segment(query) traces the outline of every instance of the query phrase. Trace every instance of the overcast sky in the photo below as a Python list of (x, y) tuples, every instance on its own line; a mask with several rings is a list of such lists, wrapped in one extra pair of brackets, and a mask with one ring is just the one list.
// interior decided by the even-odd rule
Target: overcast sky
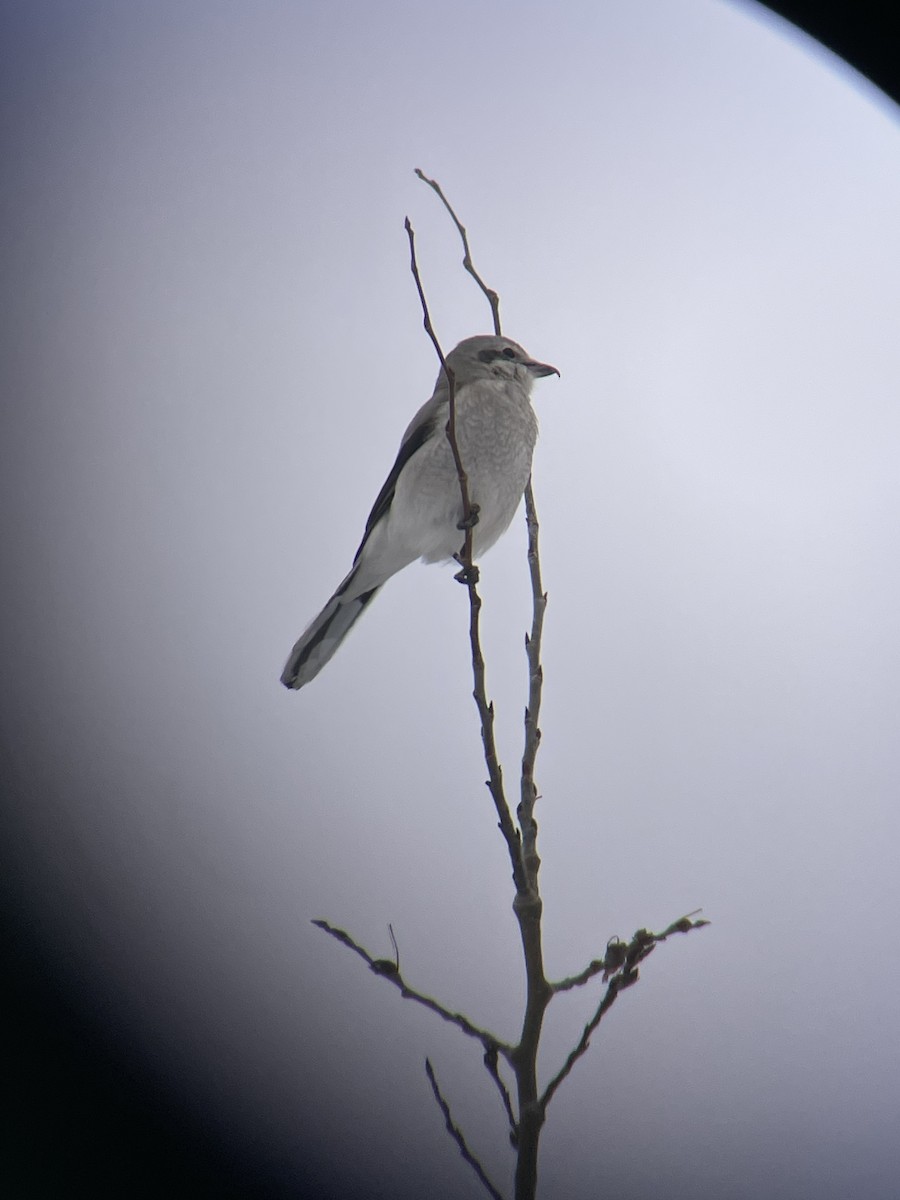
[[(566, 3), (38, 2), (4, 4), (4, 409), (0, 478), (6, 564), (4, 750), (14, 782), (8, 842), (33, 938), (61, 948), (82, 999), (163, 1085), (276, 1177), (330, 1196), (473, 1198), (483, 1193), (445, 1134), (422, 1068), (426, 1053), (487, 1171), (508, 1191), (512, 1161), (500, 1109), (474, 1046), (408, 1003), (308, 921), (324, 915), (385, 956), (392, 921), (408, 980), (512, 1040), (523, 984), (506, 857), (486, 790), (469, 675), (466, 596), (446, 568), (412, 566), (386, 587), (323, 675), (297, 695), (277, 683), (288, 649), (343, 576), (409, 417), (430, 393), (437, 369), (409, 274), (403, 215), (416, 225), (424, 280), (444, 347), (490, 327), (486, 303), (461, 270), (456, 235), (414, 166), (440, 179), (467, 224), (478, 265), (502, 295), (504, 331), (562, 372), (534, 389), (541, 430), (534, 472), (548, 594), (540, 815), (548, 972), (572, 974), (619, 936), (702, 907), (712, 926), (657, 949), (551, 1107), (542, 1145), (542, 1196), (631, 1200), (874, 1200), (897, 1195), (900, 1043), (897, 1038), (900, 652), (900, 402), (900, 123), (877, 90), (761, 8), (722, 0), (596, 0)], [(514, 791), (526, 678), (522, 639), (530, 614), (523, 520), (482, 562), (485, 647), (508, 783)], [(596, 986), (551, 1007), (541, 1068), (554, 1073), (598, 1000)]]

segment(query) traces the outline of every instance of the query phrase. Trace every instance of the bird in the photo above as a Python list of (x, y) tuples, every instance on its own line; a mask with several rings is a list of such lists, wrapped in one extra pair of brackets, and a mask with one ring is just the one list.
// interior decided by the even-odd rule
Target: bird
[(282, 685), (296, 691), (310, 682), (331, 659), (359, 617), (389, 578), (419, 558), (429, 564), (455, 558), (463, 548), (463, 504), (458, 474), (446, 430), (449, 414), (449, 370), (454, 382), (456, 439), (470, 497), (473, 559), (488, 550), (510, 525), (529, 480), (538, 424), (530, 399), (534, 379), (560, 373), (555, 367), (532, 359), (518, 343), (500, 335), (477, 335), (462, 340), (444, 359), (431, 397), (420, 408), (405, 431), (396, 459), (370, 513), (350, 571), (292, 648), (281, 676)]

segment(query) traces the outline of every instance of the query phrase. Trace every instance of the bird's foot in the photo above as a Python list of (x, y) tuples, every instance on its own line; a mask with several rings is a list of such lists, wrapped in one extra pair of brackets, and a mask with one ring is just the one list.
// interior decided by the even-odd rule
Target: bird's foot
[(461, 566), (461, 570), (454, 576), (455, 580), (468, 586), (473, 586), (477, 584), (480, 576), (478, 567), (475, 563), (466, 564), (460, 554), (455, 554), (454, 558)]
[(480, 506), (474, 503), (470, 503), (469, 508), (469, 513), (468, 517), (464, 517), (457, 525), (457, 530), (466, 531), (473, 528), (477, 525), (479, 520)]

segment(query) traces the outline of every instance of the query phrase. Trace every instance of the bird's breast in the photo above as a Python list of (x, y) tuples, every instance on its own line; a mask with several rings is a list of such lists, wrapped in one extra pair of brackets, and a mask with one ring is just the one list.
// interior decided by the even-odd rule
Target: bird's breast
[[(479, 506), (479, 518), (474, 530), (474, 553), (483, 554), (509, 526), (528, 481), (537, 434), (537, 421), (525, 389), (513, 381), (480, 381), (462, 387), (456, 395), (456, 437), (472, 503)], [(459, 481), (442, 421), (433, 438), (411, 459), (398, 486), (393, 515), (417, 540), (421, 556), (428, 562), (449, 558), (461, 549), (462, 535), (457, 527), (463, 513)]]

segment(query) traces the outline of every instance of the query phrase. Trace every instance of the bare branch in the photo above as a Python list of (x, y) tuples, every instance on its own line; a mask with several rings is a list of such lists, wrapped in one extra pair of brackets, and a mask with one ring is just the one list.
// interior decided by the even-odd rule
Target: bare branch
[(631, 976), (617, 975), (610, 981), (605, 994), (594, 1015), (585, 1027), (578, 1043), (568, 1056), (563, 1067), (547, 1086), (541, 1098), (541, 1105), (545, 1110), (556, 1091), (571, 1071), (576, 1061), (586, 1053), (590, 1043), (590, 1038), (605, 1014), (613, 1004), (620, 990), (636, 982), (638, 975), (636, 969)]
[(501, 1054), (508, 1060), (512, 1053), (512, 1048), (492, 1033), (475, 1025), (464, 1015), (451, 1011), (432, 998), (410, 987), (403, 978), (395, 962), (388, 959), (375, 959), (347, 933), (322, 919), (315, 919), (311, 923), (329, 934), (362, 958), (374, 973), (394, 984), (404, 998), (410, 999), (435, 1013), (444, 1020), (460, 1029), (464, 1034), (481, 1042), (486, 1054), (491, 1051)]
[[(362, 958), (373, 972), (392, 983), (404, 998), (413, 1000), (482, 1045), (484, 1065), (500, 1096), (516, 1155), (515, 1200), (535, 1200), (539, 1142), (548, 1104), (589, 1047), (593, 1035), (619, 994), (639, 980), (639, 964), (667, 937), (709, 924), (689, 913), (658, 934), (640, 928), (628, 943), (612, 938), (602, 959), (594, 959), (579, 973), (551, 984), (545, 976), (542, 945), (542, 901), (539, 884), (538, 826), (533, 813), (539, 797), (534, 772), (541, 741), (540, 719), (543, 680), (541, 646), (546, 604), (539, 554), (539, 526), (530, 477), (525, 492), (529, 569), (532, 593), (532, 623), (525, 639), (529, 678), (521, 769), (521, 786), (516, 825), (506, 798), (495, 738), (493, 704), (488, 701), (480, 632), (481, 598), (477, 589), (479, 574), (474, 559), (474, 532), (479, 516), (478, 504), (472, 500), (457, 438), (457, 383), (433, 326), (417, 263), (415, 233), (408, 216), (403, 223), (409, 240), (410, 266), (420, 301), (424, 328), (432, 343), (447, 381), (447, 421), (445, 430), (459, 485), (462, 515), (458, 527), (463, 536), (461, 550), (454, 556), (462, 568), (455, 578), (467, 586), (470, 610), (469, 629), (475, 699), (479, 715), (488, 786), (508, 851), (516, 893), (512, 904), (521, 935), (526, 978), (525, 1008), (518, 1043), (511, 1045), (407, 984), (401, 973), (399, 948), (390, 925), (393, 958), (375, 958), (344, 931), (320, 919), (312, 922)], [(553, 995), (583, 986), (600, 974), (606, 987), (594, 1012), (562, 1066), (540, 1094), (538, 1087), (537, 1059), (544, 1015)], [(501, 335), (499, 295), (487, 286), (472, 262), (467, 233), (439, 184), (417, 168), (416, 176), (436, 193), (455, 225), (463, 245), (463, 265), (490, 303), (495, 335)], [(440, 1090), (430, 1061), (426, 1058), (426, 1073), (449, 1134), (492, 1198), (503, 1200), (472, 1153)], [(516, 1080), (512, 1091), (501, 1076), (501, 1055)]]
[(481, 599), (477, 590), (478, 572), (473, 560), (473, 529), (477, 521), (477, 510), (470, 502), (467, 477), (461, 460), (456, 433), (455, 383), (452, 371), (448, 367), (433, 326), (417, 265), (414, 230), (407, 216), (405, 223), (410, 249), (410, 264), (423, 312), (423, 322), (440, 360), (449, 384), (449, 416), (446, 430), (459, 480), (463, 512), (462, 527), (465, 531), (464, 545), (458, 559), (462, 568), (457, 578), (467, 586), (470, 600), (470, 638), (474, 683), (474, 696), (479, 713), (485, 760), (489, 776), (487, 784), (497, 812), (500, 828), (506, 842), (517, 892), (523, 895), (527, 890), (527, 880), (522, 862), (520, 834), (513, 821), (505, 795), (494, 733), (494, 710), (486, 695), (485, 665), (480, 642), (480, 617)]
[(476, 282), (488, 300), (491, 310), (495, 334), (501, 336), (501, 325), (499, 312), (500, 298), (496, 291), (488, 287), (474, 266), (471, 258), (466, 229), (462, 224), (437, 181), (427, 177), (419, 168), (415, 168), (415, 173), (419, 179), (432, 188), (441, 200), (452, 219), (459, 233), (464, 251), (463, 266)]
[(567, 991), (583, 985), (602, 971), (604, 982), (621, 969), (625, 961), (629, 948), (629, 944), (621, 941), (617, 935), (608, 941), (604, 958), (600, 960), (593, 960), (583, 971), (578, 974), (550, 984), (551, 989), (554, 994)]
[(606, 964), (605, 960), (593, 960), (583, 971), (578, 974), (550, 984), (554, 994), (561, 993), (584, 985), (598, 974), (606, 970)]
[(521, 772), (521, 800), (517, 812), (523, 840), (522, 856), (529, 886), (534, 893), (538, 894), (538, 875), (540, 860), (537, 851), (537, 825), (532, 814), (538, 797), (534, 777), (534, 768), (541, 737), (539, 719), (542, 694), (543, 673), (540, 658), (543, 624), (547, 598), (543, 591), (539, 551), (539, 529), (531, 478), (525, 492), (526, 517), (528, 532), (528, 561), (532, 588), (533, 610), (531, 635), (526, 635), (526, 648), (529, 670), (529, 698), (525, 713), (525, 740)]
[[(465, 555), (461, 560), (463, 569), (458, 577), (468, 585), (470, 602), (470, 634), (475, 697), (481, 719), (482, 737), (489, 776), (488, 782), (508, 848), (516, 890), (513, 906), (520, 930), (526, 974), (526, 1002), (520, 1038), (511, 1060), (516, 1079), (519, 1120), (513, 1123), (511, 1099), (507, 1111), (517, 1151), (515, 1193), (518, 1200), (533, 1200), (536, 1186), (539, 1137), (544, 1117), (538, 1096), (537, 1056), (544, 1013), (553, 994), (544, 974), (541, 927), (542, 905), (538, 884), (537, 826), (532, 812), (538, 795), (534, 782), (534, 767), (540, 736), (538, 724), (542, 684), (540, 645), (546, 597), (543, 593), (537, 547), (538, 526), (530, 480), (525, 494), (529, 534), (529, 560), (534, 600), (531, 636), (527, 640), (530, 684), (522, 765), (521, 799), (517, 809), (520, 827), (513, 825), (502, 789), (502, 778), (494, 740), (494, 709), (487, 701), (479, 630), (480, 598), (476, 590), (477, 570)], [(463, 243), (464, 265), (490, 302), (496, 335), (500, 335), (499, 296), (487, 287), (472, 263), (466, 231), (439, 185), (417, 169), (417, 176), (437, 193), (456, 226)], [(455, 429), (448, 428), (448, 437), (455, 438)]]
[(498, 1052), (496, 1048), (490, 1048), (485, 1050), (483, 1062), (489, 1074), (497, 1087), (509, 1121), (511, 1138), (514, 1144), (518, 1137), (518, 1128), (512, 1105), (511, 1095), (499, 1073)]
[[(561, 993), (581, 986), (602, 972), (605, 981), (622, 967), (630, 948), (630, 944), (622, 942), (617, 936), (609, 940), (604, 958), (592, 960), (584, 970), (578, 974), (550, 984), (553, 993)], [(647, 930), (637, 931), (635, 938), (651, 939), (654, 944), (664, 941), (674, 933), (687, 931), (693, 928), (700, 928), (711, 923), (707, 920), (691, 920), (700, 910), (696, 910), (673, 923), (660, 934), (650, 934)]]
[[(408, 216), (404, 219), (404, 227), (407, 232), (410, 250), (411, 269), (419, 296), (423, 314), (423, 325), (434, 347), (443, 369), (447, 372), (446, 361), (432, 324), (426, 299), (418, 268), (415, 250), (415, 233)], [(447, 375), (449, 381), (451, 376)]]
[(444, 1117), (446, 1129), (456, 1143), (463, 1158), (471, 1167), (493, 1200), (504, 1200), (503, 1196), (490, 1181), (479, 1161), (469, 1149), (461, 1131), (453, 1122), (448, 1104), (440, 1092), (430, 1060), (426, 1058), (426, 1072), (436, 1101)]
[[(655, 934), (645, 929), (637, 930), (630, 943), (611, 942), (619, 962), (596, 1011), (584, 1029), (578, 1043), (568, 1056), (562, 1068), (547, 1086), (540, 1100), (541, 1105), (544, 1110), (577, 1061), (584, 1055), (589, 1047), (591, 1037), (605, 1014), (611, 1007), (620, 992), (633, 985), (639, 978), (638, 964), (652, 952), (657, 944), (664, 941), (674, 933), (682, 933), (709, 925), (707, 920), (691, 920), (692, 914), (675, 921), (661, 933)], [(572, 977), (574, 981), (562, 981), (570, 986), (575, 986), (598, 973), (596, 960), (581, 976)], [(566, 986), (554, 985), (554, 990), (567, 990)]]
[(404, 224), (408, 237), (410, 252), (410, 266), (419, 296), (423, 314), (423, 325), (433, 344), (448, 384), (448, 418), (446, 433), (453, 457), (460, 488), (463, 512), (461, 527), (464, 532), (464, 543), (459, 557), (465, 572), (473, 573), (472, 558), (473, 529), (477, 521), (477, 510), (473, 509), (468, 490), (468, 480), (461, 460), (456, 433), (456, 410), (455, 379), (453, 371), (449, 368), (433, 326), (418, 268), (415, 246), (415, 232), (407, 215)]
[(521, 836), (513, 821), (503, 788), (502, 771), (497, 753), (494, 729), (494, 705), (487, 700), (486, 687), (485, 664), (480, 642), (480, 618), (481, 600), (474, 577), (465, 580), (468, 586), (470, 602), (470, 640), (474, 686), (473, 694), (480, 718), (485, 761), (488, 771), (487, 785), (495, 805), (500, 829), (506, 842), (516, 891), (520, 895), (527, 895), (528, 887), (527, 878), (521, 856)]

